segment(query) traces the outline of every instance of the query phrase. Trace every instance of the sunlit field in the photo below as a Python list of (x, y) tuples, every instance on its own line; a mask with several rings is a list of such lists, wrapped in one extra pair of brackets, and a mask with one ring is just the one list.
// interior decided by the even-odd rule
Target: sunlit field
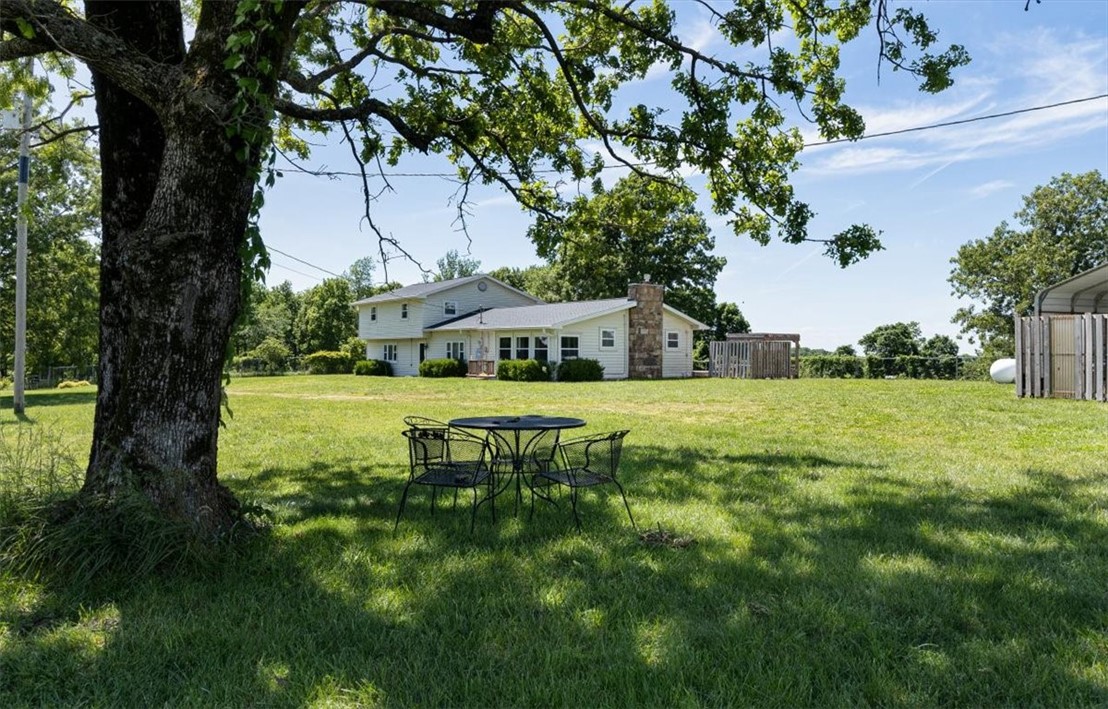
[[(575, 384), (318, 376), (234, 379), (228, 387), (230, 410), (221, 438), (220, 479), (271, 520), (267, 531), (209, 569), (172, 570), (104, 589), (61, 588), (0, 571), (0, 706), (73, 705), (721, 706), (1107, 705), (1108, 683), (1108, 406), (1089, 402), (1016, 399), (1011, 385), (901, 380), (681, 381)], [(414, 489), (396, 533), (392, 529), (408, 465), (402, 418), (411, 413), (434, 418), (529, 413), (575, 416), (589, 421), (577, 434), (630, 428), (620, 470), (639, 529), (633, 529), (614, 489), (581, 493), (582, 532), (576, 531), (567, 500), (514, 514), (510, 496), (480, 510), (472, 535), (466, 496), (431, 511), (429, 492)], [(30, 392), (26, 420), (15, 419), (7, 396), (0, 426), (6, 448), (33, 442), (83, 463), (89, 449), (94, 391)]]

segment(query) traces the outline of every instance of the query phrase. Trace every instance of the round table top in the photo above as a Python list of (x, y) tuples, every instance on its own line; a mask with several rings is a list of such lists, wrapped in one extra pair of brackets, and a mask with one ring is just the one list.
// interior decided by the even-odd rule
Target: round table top
[(449, 425), (461, 428), (467, 428), (491, 430), (531, 430), (564, 429), (581, 427), (586, 425), (586, 421), (578, 418), (534, 415), (522, 416), (494, 416), (459, 418), (450, 420)]

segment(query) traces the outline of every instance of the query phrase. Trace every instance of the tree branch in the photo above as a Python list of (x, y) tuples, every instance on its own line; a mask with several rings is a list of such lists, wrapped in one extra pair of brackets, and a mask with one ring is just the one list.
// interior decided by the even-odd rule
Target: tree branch
[(5, 0), (3, 9), (6, 18), (22, 18), (33, 28), (36, 38), (33, 42), (75, 57), (108, 76), (121, 87), (157, 111), (163, 107), (166, 99), (166, 87), (176, 86), (177, 68), (156, 62), (149, 57), (136, 51), (116, 37), (97, 28), (88, 22), (76, 16), (55, 0)]
[(274, 109), (283, 115), (299, 120), (325, 122), (331, 122), (351, 120), (365, 120), (373, 116), (381, 117), (390, 123), (396, 131), (416, 149), (425, 153), (435, 137), (419, 132), (411, 127), (384, 102), (373, 98), (366, 99), (356, 105), (331, 108), (314, 108), (302, 106), (288, 99), (279, 98), (274, 101)]

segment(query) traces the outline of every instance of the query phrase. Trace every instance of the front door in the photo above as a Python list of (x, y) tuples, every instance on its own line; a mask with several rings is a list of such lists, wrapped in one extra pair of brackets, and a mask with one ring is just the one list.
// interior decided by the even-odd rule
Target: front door
[(427, 345), (426, 343), (420, 343), (419, 348), (419, 360), (421, 363), (425, 360)]

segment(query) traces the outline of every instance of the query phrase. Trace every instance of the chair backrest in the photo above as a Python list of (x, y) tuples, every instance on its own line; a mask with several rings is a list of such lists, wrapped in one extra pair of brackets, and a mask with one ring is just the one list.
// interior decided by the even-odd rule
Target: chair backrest
[(447, 428), (448, 424), (440, 421), (420, 416), (408, 416), (403, 419), (404, 424), (410, 428)]
[(411, 428), (402, 432), (409, 442), (410, 463), (413, 473), (420, 468), (425, 468), (435, 463), (441, 462), (446, 458), (447, 448), (447, 436), (448, 428)]
[(611, 432), (589, 435), (567, 441), (559, 445), (558, 449), (562, 456), (564, 464), (571, 469), (587, 470), (595, 474), (615, 478), (617, 472), (622, 450), (622, 442), (629, 430), (620, 430)]

